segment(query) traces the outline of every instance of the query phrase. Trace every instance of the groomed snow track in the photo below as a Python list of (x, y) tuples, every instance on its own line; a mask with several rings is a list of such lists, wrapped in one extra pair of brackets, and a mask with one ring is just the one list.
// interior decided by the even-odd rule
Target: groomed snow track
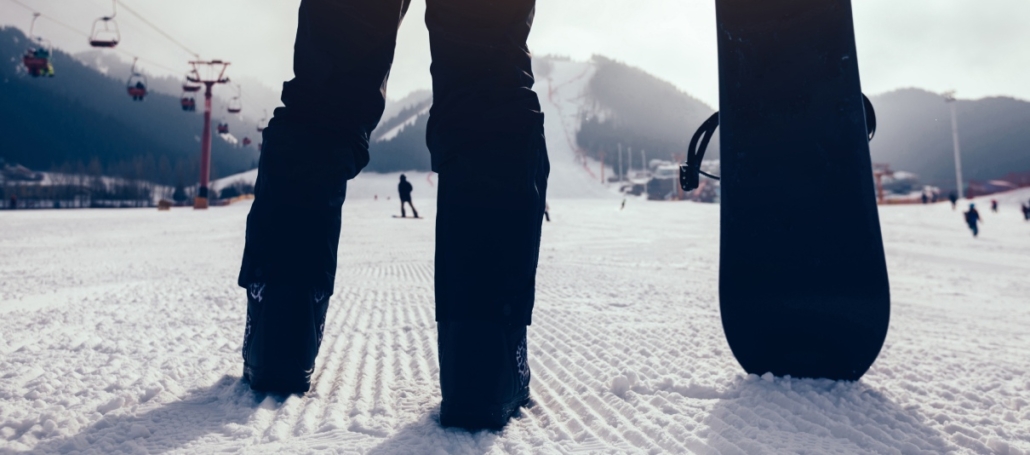
[(311, 394), (284, 400), (252, 394), (240, 381), (240, 349), (245, 309), (244, 291), (233, 286), (248, 206), (238, 205), (206, 211), (101, 210), (8, 212), (0, 216), (0, 276), (0, 453), (311, 453), (698, 453), (721, 454), (788, 453), (1027, 453), (1030, 448), (1030, 390), (1028, 358), (1030, 228), (1009, 204), (988, 217), (981, 238), (974, 241), (948, 205), (887, 207), (882, 210), (895, 301), (891, 331), (880, 359), (860, 383), (745, 377), (722, 337), (717, 301), (717, 205), (632, 201), (621, 212), (613, 199), (556, 199), (551, 202), (553, 222), (545, 224), (535, 321), (529, 332), (534, 404), (502, 432), (472, 434), (439, 428), (432, 270), (433, 204), (416, 200), (429, 220), (393, 220), (394, 202), (365, 200), (347, 203), (339, 276)]

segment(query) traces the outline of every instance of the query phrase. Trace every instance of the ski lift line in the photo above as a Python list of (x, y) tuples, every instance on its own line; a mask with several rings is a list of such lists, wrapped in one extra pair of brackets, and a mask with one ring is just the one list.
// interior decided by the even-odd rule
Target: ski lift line
[(46, 19), (73, 32), (78, 34), (84, 37), (89, 38), (89, 34), (77, 29), (70, 25), (40, 12), (18, 0), (8, 0), (28, 10), (34, 14)]
[(158, 27), (126, 4), (123, 0), (121, 8), (135, 16), (144, 23), (173, 43), (197, 59), (200, 59), (200, 54), (192, 50), (175, 38)]
[[(89, 38), (90, 34), (85, 32), (49, 15), (39, 12), (18, 0), (8, 0), (30, 11), (34, 14), (38, 14), (40, 18), (44, 18), (68, 30), (84, 37)], [(136, 59), (162, 69), (175, 73), (182, 71), (176, 70), (149, 59), (138, 56), (122, 48), (112, 48), (111, 50)]]

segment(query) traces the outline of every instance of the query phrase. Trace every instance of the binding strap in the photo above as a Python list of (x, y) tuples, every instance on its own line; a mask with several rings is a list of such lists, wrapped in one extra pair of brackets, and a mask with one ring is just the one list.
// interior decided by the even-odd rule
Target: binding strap
[[(687, 153), (686, 162), (680, 166), (680, 185), (683, 190), (689, 192), (699, 187), (700, 177), (702, 175), (714, 180), (720, 180), (720, 177), (702, 171), (700, 167), (711, 138), (719, 124), (719, 112), (714, 112), (697, 130), (690, 141)], [(877, 124), (875, 111), (870, 100), (863, 93), (863, 100), (867, 130), (867, 137), (870, 142), (875, 135)]]

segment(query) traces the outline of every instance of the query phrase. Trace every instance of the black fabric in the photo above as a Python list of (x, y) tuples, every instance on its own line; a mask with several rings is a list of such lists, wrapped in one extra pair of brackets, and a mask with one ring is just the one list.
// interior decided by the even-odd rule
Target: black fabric
[(301, 286), (276, 284), (254, 283), (248, 287), (248, 302), (246, 326), (242, 350), (244, 362), (244, 377), (255, 390), (287, 394), (307, 392), (315, 362), (322, 340), (330, 293)]
[[(425, 20), (430, 33), (434, 98), (427, 138), (434, 170), (439, 173), (436, 274), (437, 320), (491, 320), (524, 325), (530, 323), (547, 176), (549, 169), (543, 138), (543, 115), (532, 87), (531, 61), (526, 42), (534, 14), (534, 0), (428, 0)], [(379, 121), (385, 105), (386, 83), (393, 57), (397, 29), (410, 0), (302, 0), (294, 58), (295, 79), (284, 84), (281, 106), (265, 130), (254, 202), (248, 219), (247, 240), (238, 285), (285, 282), (333, 290), (346, 181), (356, 176), (368, 162), (368, 136)]]
[(528, 363), (527, 326), (480, 322), (460, 322), (439, 322), (438, 327), (438, 350), (442, 401), (441, 406), (440, 423), (444, 426), (455, 426), (473, 430), (502, 428), (509, 419), (529, 399), (530, 368)]
[(411, 184), (405, 180), (406, 181), (401, 181), (398, 185), (399, 198), (403, 201), (411, 201), (411, 194), (413, 189)]

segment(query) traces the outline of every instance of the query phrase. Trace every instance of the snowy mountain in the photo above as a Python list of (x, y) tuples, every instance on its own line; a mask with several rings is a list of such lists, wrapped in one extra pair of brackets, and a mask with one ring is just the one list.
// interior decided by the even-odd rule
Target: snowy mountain
[[(584, 114), (584, 101), (597, 68), (596, 62), (578, 62), (556, 59), (551, 62), (547, 74), (538, 75), (534, 90), (538, 93), (545, 116), (545, 128), (551, 168), (548, 191), (548, 197), (582, 198), (611, 197), (616, 193), (601, 183), (601, 164), (577, 143), (577, 137)], [(348, 198), (368, 198), (393, 194), (396, 190), (396, 172), (406, 172), (416, 187), (416, 195), (435, 196), (434, 176), (429, 175), (429, 153), (425, 145), (425, 131), (430, 100), (427, 91), (387, 107), (397, 114), (383, 120), (373, 134), (370, 149), (371, 161), (364, 173), (348, 185)], [(238, 181), (253, 182), (257, 173), (252, 171), (222, 179), (215, 184), (220, 187)], [(603, 172), (605, 176), (613, 176), (613, 166), (608, 162)], [(374, 176), (376, 172), (392, 173), (385, 176)]]
[[(588, 62), (573, 62), (563, 57), (534, 57), (534, 71), (537, 81), (534, 89), (540, 98), (546, 116), (555, 115), (562, 117), (564, 121), (547, 128), (549, 150), (553, 158), (569, 152), (577, 160), (587, 157), (600, 161), (603, 154), (611, 165), (617, 162), (618, 147), (622, 146), (627, 154), (623, 170), (643, 169), (645, 162), (654, 159), (673, 160), (685, 150), (695, 127), (700, 125), (715, 110), (675, 87), (641, 70), (597, 55)], [(428, 149), (424, 145), (425, 131), (433, 95), (426, 91), (417, 92), (389, 105), (380, 125), (372, 135), (370, 171), (381, 172), (429, 169)], [(718, 146), (715, 140), (707, 156), (718, 159)], [(572, 67), (578, 68), (578, 72), (566, 73), (562, 71)], [(599, 164), (595, 164), (595, 172), (599, 174)], [(628, 157), (630, 149), (634, 150), (632, 157)], [(552, 141), (552, 136), (562, 141)]]
[[(914, 172), (919, 175), (922, 183), (935, 185), (947, 190), (955, 188), (955, 173), (952, 142), (950, 109), (940, 95), (918, 89), (903, 89), (871, 97), (878, 116), (878, 132), (870, 146), (874, 162), (890, 163), (893, 168)], [(1010, 172), (1030, 172), (1030, 102), (1006, 97), (993, 97), (976, 100), (958, 100), (956, 106), (962, 156), (963, 174), (966, 180), (986, 180), (1002, 178)]]

